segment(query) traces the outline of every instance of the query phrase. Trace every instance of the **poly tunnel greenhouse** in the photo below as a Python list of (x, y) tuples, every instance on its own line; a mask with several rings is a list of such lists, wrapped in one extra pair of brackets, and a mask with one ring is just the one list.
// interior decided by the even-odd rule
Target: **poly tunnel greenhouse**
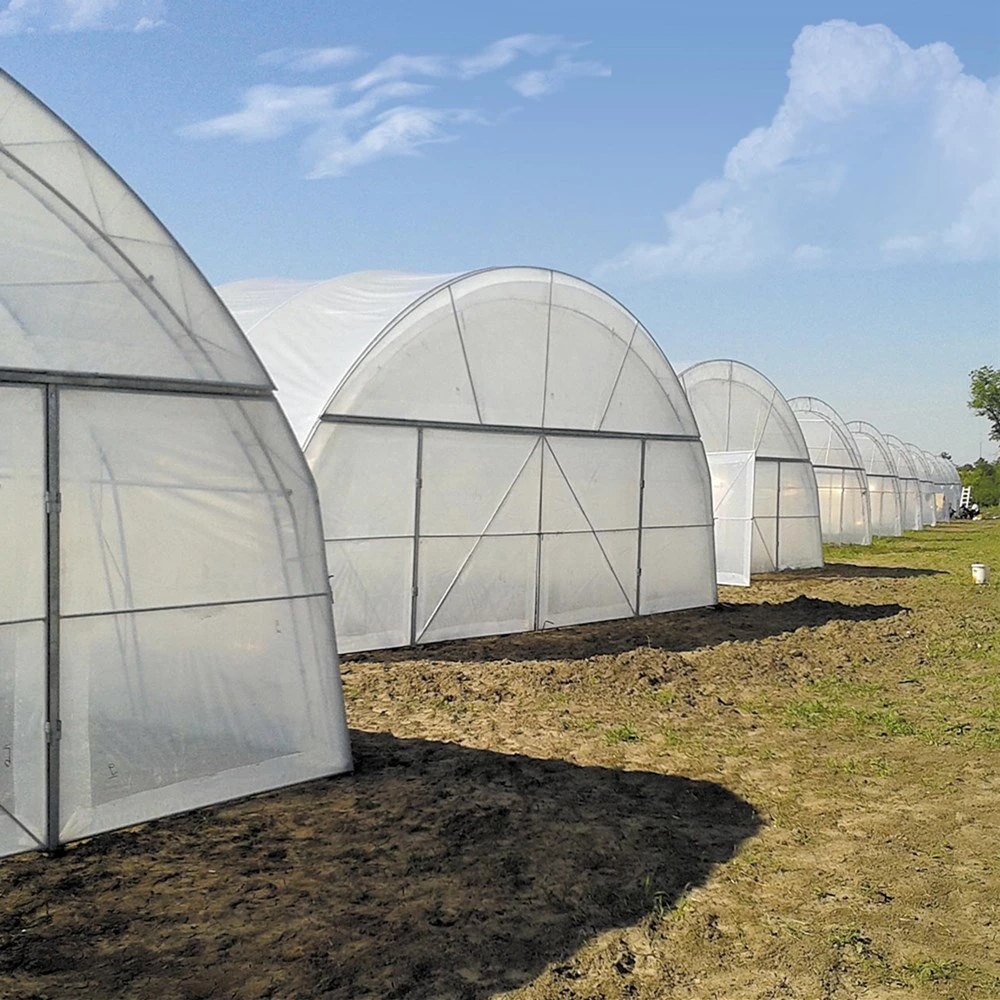
[(339, 682), (316, 493), (310, 475), (257, 357), (199, 272), (143, 204), (76, 134), (6, 75), (0, 74), (0, 425), (0, 734), (0, 855), (56, 845), (102, 831), (346, 769), (351, 763)]
[(913, 457), (908, 446), (892, 434), (885, 434), (884, 438), (889, 446), (897, 472), (897, 480), (900, 488), (902, 526), (904, 530), (920, 530), (925, 526), (922, 515), (923, 505), (922, 493), (918, 471), (914, 464)]
[(851, 433), (838, 413), (830, 406), (816, 397), (792, 397), (788, 402), (798, 421), (806, 441), (817, 482), (823, 541), (828, 543), (870, 545), (872, 535), (868, 491), (868, 479), (861, 456)]
[(867, 476), (871, 529), (872, 534), (878, 536), (899, 536), (902, 532), (902, 506), (899, 482), (896, 467), (889, 444), (878, 429), (872, 424), (862, 421), (853, 421), (846, 424), (853, 437)]
[(369, 272), (319, 282), (243, 281), (218, 289), (266, 364), (319, 485), (339, 647), (351, 651), (529, 630), (716, 603), (710, 479), (697, 427), (674, 372), (654, 340), (634, 317), (602, 291), (578, 279), (546, 269), (517, 267), (446, 276)]
[(935, 475), (927, 460), (927, 454), (921, 449), (912, 443), (903, 443), (911, 458), (911, 464), (918, 483), (921, 508), (921, 523), (923, 528), (933, 527), (936, 523), (936, 487), (934, 481)]
[(681, 373), (682, 384), (694, 412), (711, 469), (716, 531), (716, 553), (719, 583), (748, 585), (751, 573), (823, 566), (822, 541), (818, 492), (807, 445), (795, 416), (782, 395), (765, 376), (745, 364), (728, 360), (713, 360), (693, 365)]

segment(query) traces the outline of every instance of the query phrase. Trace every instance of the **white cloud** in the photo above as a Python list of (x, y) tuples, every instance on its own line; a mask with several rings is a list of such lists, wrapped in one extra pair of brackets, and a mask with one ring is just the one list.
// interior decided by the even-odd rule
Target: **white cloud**
[(490, 44), (479, 53), (470, 57), (460, 58), (457, 63), (458, 75), (465, 79), (471, 78), (503, 68), (517, 59), (522, 53), (536, 57), (545, 55), (556, 49), (575, 49), (580, 47), (581, 43), (568, 42), (558, 36), (545, 36), (533, 34), (522, 34), (504, 38)]
[(322, 147), (308, 176), (312, 179), (341, 176), (353, 168), (387, 157), (418, 155), (419, 148), (427, 144), (452, 141), (458, 137), (445, 131), (445, 127), (451, 124), (478, 122), (482, 119), (474, 112), (462, 109), (434, 109), (403, 105), (392, 108), (375, 116), (373, 124), (356, 139), (351, 139), (346, 132), (323, 136)]
[(876, 264), (919, 258), (980, 259), (1000, 252), (1000, 79), (985, 81), (965, 73), (953, 48), (941, 42), (913, 49), (883, 25), (860, 26), (845, 20), (804, 28), (793, 46), (787, 94), (769, 126), (753, 129), (728, 154), (720, 176), (699, 186), (687, 202), (666, 214), (666, 242), (635, 245), (599, 269), (649, 277), (660, 274), (741, 271), (769, 263), (820, 264), (828, 260)]
[(607, 77), (611, 75), (610, 68), (598, 62), (592, 61), (579, 61), (565, 55), (559, 55), (549, 69), (528, 71), (510, 79), (509, 84), (521, 95), (528, 98), (535, 98), (547, 95), (564, 87), (570, 79), (582, 77)]
[(262, 85), (249, 88), (244, 95), (244, 107), (239, 111), (188, 126), (181, 130), (181, 134), (193, 138), (233, 137), (243, 141), (257, 141), (276, 138), (286, 134), (299, 124), (320, 123), (326, 120), (334, 107), (336, 87)]
[(448, 62), (440, 56), (413, 56), (400, 54), (389, 57), (378, 64), (375, 68), (352, 82), (351, 87), (357, 92), (389, 81), (401, 79), (408, 76), (443, 77), (449, 74)]
[(165, 0), (9, 0), (0, 9), (0, 36), (40, 31), (127, 30), (144, 31), (164, 24)]
[(297, 72), (311, 72), (348, 65), (365, 57), (365, 51), (355, 46), (340, 46), (320, 48), (284, 48), (263, 53), (258, 60), (259, 64), (278, 66)]
[[(501, 39), (468, 57), (398, 54), (383, 59), (359, 76), (320, 87), (261, 85), (244, 91), (240, 110), (182, 128), (180, 133), (191, 138), (229, 137), (244, 141), (273, 140), (303, 127), (309, 131), (301, 146), (309, 178), (336, 177), (378, 159), (418, 155), (423, 146), (456, 140), (458, 126), (497, 124), (509, 116), (509, 111), (487, 115), (451, 101), (431, 106), (427, 95), (486, 76), (522, 58), (539, 58), (556, 52), (555, 64), (542, 72), (541, 80), (530, 88), (535, 98), (563, 86), (572, 76), (607, 76), (611, 71), (597, 63), (576, 62), (567, 54), (585, 45), (555, 36), (520, 34)], [(344, 68), (365, 55), (351, 45), (336, 48), (278, 49), (260, 55), (260, 64), (298, 71)]]

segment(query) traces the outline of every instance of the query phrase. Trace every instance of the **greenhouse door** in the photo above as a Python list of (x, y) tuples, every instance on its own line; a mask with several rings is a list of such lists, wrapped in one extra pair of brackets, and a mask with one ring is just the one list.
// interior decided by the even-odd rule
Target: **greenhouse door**
[(754, 492), (755, 452), (708, 452), (707, 457), (712, 483), (716, 552), (716, 577), (719, 584), (734, 586), (750, 586), (751, 556), (754, 526)]
[(46, 388), (0, 383), (0, 550), (5, 556), (0, 578), (0, 856), (47, 846), (47, 766), (46, 737), (48, 615), (46, 485)]

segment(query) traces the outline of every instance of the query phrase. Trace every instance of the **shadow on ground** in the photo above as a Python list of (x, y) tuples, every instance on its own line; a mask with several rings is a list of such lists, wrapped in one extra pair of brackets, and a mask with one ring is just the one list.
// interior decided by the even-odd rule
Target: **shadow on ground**
[(941, 575), (947, 575), (947, 571), (942, 570), (919, 568), (865, 565), (848, 563), (828, 563), (822, 567), (755, 576), (754, 579), (777, 581), (781, 582), (811, 579), (877, 579), (881, 578), (894, 579)]
[(206, 998), (308, 997), (312, 1000), (456, 998), (480, 1000), (531, 981), (551, 962), (566, 963), (585, 940), (609, 928), (631, 925), (674, 904), (759, 830), (762, 822), (749, 804), (720, 785), (661, 774), (587, 767), (366, 732), (353, 732), (356, 776), (323, 781), (89, 840), (52, 859), (33, 856), (0, 862), (0, 991), (6, 1000), (39, 996)]
[[(727, 641), (750, 641), (790, 632), (802, 627), (816, 627), (832, 621), (867, 621), (891, 617), (909, 609), (897, 604), (849, 604), (801, 596), (781, 603), (721, 603), (713, 607), (586, 624), (543, 631), (458, 640), (390, 650), (367, 651), (343, 656), (344, 662), (392, 662), (420, 660), (463, 662), (580, 659), (600, 655), (615, 655), (644, 646), (671, 652), (682, 652), (714, 646)], [(785, 573), (772, 578), (781, 581), (790, 579)]]

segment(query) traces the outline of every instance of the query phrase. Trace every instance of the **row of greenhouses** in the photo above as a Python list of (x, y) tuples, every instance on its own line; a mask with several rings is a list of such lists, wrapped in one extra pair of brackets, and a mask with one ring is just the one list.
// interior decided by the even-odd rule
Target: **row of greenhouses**
[(546, 268), (513, 267), (431, 276), (368, 272), (322, 282), (244, 281), (214, 290), (150, 211), (80, 137), (10, 78), (0, 73), (0, 408), (6, 432), (0, 440), (0, 855), (44, 848), (160, 816), (352, 768), (337, 656), (346, 652), (563, 626), (716, 604), (718, 583), (747, 585), (752, 573), (821, 566), (823, 541), (858, 543), (943, 521), (958, 503), (955, 467), (807, 396), (787, 401), (766, 377), (738, 361), (709, 361), (676, 373), (653, 336), (625, 307), (586, 281)]

